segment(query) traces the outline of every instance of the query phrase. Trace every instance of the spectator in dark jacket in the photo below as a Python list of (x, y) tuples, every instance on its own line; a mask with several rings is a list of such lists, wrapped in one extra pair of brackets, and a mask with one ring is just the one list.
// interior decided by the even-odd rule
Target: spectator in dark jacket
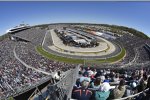
[(89, 90), (87, 88), (89, 84), (89, 82), (85, 80), (83, 82), (82, 80), (81, 86), (82, 87), (73, 91), (72, 96), (73, 99), (82, 100), (90, 100), (91, 96), (92, 96), (92, 92)]

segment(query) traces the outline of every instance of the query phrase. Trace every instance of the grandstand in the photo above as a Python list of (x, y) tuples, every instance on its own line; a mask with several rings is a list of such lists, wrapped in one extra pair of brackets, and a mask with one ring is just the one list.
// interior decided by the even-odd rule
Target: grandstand
[(20, 24), (20, 25), (10, 29), (5, 32), (7, 33), (11, 33), (12, 34), (16, 32), (17, 32), (28, 29), (31, 27), (27, 24)]
[[(64, 23), (52, 24), (34, 26), (11, 33), (7, 33), (7, 37), (3, 38), (0, 42), (0, 95), (0, 99), (29, 100), (63, 100), (80, 99), (76, 91), (87, 89), (91, 94), (89, 94), (89, 99), (84, 100), (95, 100), (95, 94), (97, 91), (102, 92), (99, 88), (106, 84), (103, 83), (107, 82), (110, 86), (109, 91), (110, 93), (106, 99), (125, 100), (129, 99), (136, 100), (148, 100), (150, 91), (150, 77), (149, 79), (150, 71), (150, 40), (143, 38), (137, 35), (121, 29), (118, 31), (124, 34), (114, 33), (112, 31), (112, 26), (94, 24), (90, 24), (82, 23), (84, 24)], [(96, 40), (96, 42), (107, 44), (108, 45), (103, 45), (103, 49), (99, 46), (87, 48), (73, 47), (70, 51), (71, 46), (68, 46), (69, 50), (62, 47), (66, 44), (58, 43), (63, 45), (58, 46), (56, 42), (53, 38), (53, 35), (58, 36), (53, 30), (60, 30), (64, 28), (71, 33), (77, 34), (78, 37), (79, 33), (83, 39)], [(123, 88), (125, 88), (121, 96), (116, 97), (112, 95), (114, 90), (119, 91), (117, 87), (119, 87), (122, 81), (122, 80), (126, 82), (120, 86)], [(108, 38), (104, 36), (99, 36), (88, 33), (89, 32), (105, 32), (114, 38)], [(84, 81), (88, 82), (83, 85), (90, 84), (83, 88), (82, 87)], [(100, 79), (98, 86), (95, 82)], [(54, 47), (55, 45), (55, 49), (50, 49), (50, 47)], [(83, 97), (88, 98), (84, 94)], [(57, 49), (59, 48), (64, 49), (64, 50)], [(89, 50), (93, 50), (92, 52)], [(145, 95), (141, 94), (145, 93)]]

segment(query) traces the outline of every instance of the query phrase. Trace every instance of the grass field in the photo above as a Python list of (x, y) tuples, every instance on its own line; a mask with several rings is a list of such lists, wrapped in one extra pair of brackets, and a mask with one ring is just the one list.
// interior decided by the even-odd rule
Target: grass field
[(48, 52), (43, 49), (42, 46), (37, 46), (36, 49), (37, 52), (47, 58), (53, 60), (55, 60), (68, 63), (83, 64), (86, 62), (98, 64), (105, 63), (112, 63), (120, 60), (125, 56), (126, 52), (124, 48), (122, 48), (121, 52), (117, 55), (113, 57), (105, 59), (88, 60), (78, 59), (64, 57), (55, 55)]
[(80, 59), (75, 59), (63, 57), (54, 55), (55, 54), (51, 54), (43, 49), (41, 46), (37, 46), (36, 50), (42, 55), (47, 58), (53, 60), (62, 61), (60, 62), (74, 63), (84, 63), (84, 60)]

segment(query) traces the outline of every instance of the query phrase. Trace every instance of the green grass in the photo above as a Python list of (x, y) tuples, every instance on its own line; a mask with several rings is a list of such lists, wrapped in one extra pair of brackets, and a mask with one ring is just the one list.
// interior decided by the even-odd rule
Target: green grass
[(86, 62), (90, 64), (90, 63), (93, 64), (91, 63), (95, 64), (108, 63), (112, 63), (116, 62), (120, 60), (124, 57), (126, 52), (124, 48), (122, 48), (122, 51), (117, 55), (113, 57), (105, 59), (101, 59), (93, 60), (86, 60)]
[(13, 97), (9, 97), (8, 100), (14, 100), (14, 98)]
[(82, 59), (77, 59), (64, 57), (55, 55), (48, 52), (43, 49), (42, 46), (37, 46), (36, 49), (36, 51), (45, 57), (52, 60), (55, 60), (68, 63), (83, 64), (84, 62), (87, 63), (85, 62), (97, 64), (106, 63), (111, 63), (121, 60), (124, 56), (126, 52), (124, 48), (122, 48), (121, 52), (117, 55), (113, 57), (105, 59), (101, 59), (91, 60), (85, 60), (85, 61)]
[(42, 55), (49, 59), (54, 60), (55, 60), (63, 62), (72, 63), (79, 63), (77, 64), (81, 63), (84, 63), (84, 60), (80, 59), (75, 59), (63, 57), (52, 54), (51, 54), (43, 49), (41, 46), (37, 46), (36, 50)]
[(126, 52), (124, 48), (122, 48), (122, 50), (120, 54), (118, 55), (107, 59), (108, 62), (113, 62), (117, 61), (121, 59), (125, 56)]

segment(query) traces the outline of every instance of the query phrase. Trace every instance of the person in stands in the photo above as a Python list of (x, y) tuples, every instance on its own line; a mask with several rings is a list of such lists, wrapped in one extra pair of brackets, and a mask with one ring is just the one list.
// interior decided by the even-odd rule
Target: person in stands
[(85, 68), (85, 70), (83, 74), (83, 76), (88, 77), (89, 76), (88, 69), (89, 68)]
[(110, 92), (109, 89), (110, 91), (110, 86), (108, 82), (104, 82), (100, 87), (99, 89), (95, 91), (95, 100), (107, 100), (108, 96), (109, 97)]
[(80, 77), (80, 82), (83, 82), (81, 81), (86, 80), (90, 82), (91, 80), (91, 79), (88, 74), (82, 74), (84, 75)]
[(137, 87), (137, 91), (140, 92), (144, 90), (145, 90), (145, 89), (147, 85), (147, 81), (148, 77), (146, 73), (144, 75), (143, 73), (143, 78), (141, 78), (140, 82), (139, 80), (139, 85)]
[(94, 80), (95, 81), (90, 84), (90, 88), (96, 89), (96, 90), (100, 88), (100, 86), (102, 83), (101, 84), (101, 79), (102, 78), (98, 77)]
[(113, 82), (119, 82), (119, 73), (116, 73), (115, 77), (113, 77)]
[(73, 99), (82, 100), (90, 100), (92, 95), (92, 90), (91, 92), (88, 88), (87, 90), (89, 83), (89, 81), (85, 80), (84, 79), (81, 83), (81, 87), (73, 91), (72, 96)]
[(124, 94), (126, 89), (125, 84), (125, 80), (122, 79), (119, 84), (119, 86), (118, 86), (113, 90), (111, 92), (109, 98), (110, 100), (113, 99), (118, 99), (122, 98)]
[(144, 100), (150, 100), (150, 75), (147, 82), (147, 86), (146, 89), (148, 89), (144, 94), (145, 96), (141, 99)]

